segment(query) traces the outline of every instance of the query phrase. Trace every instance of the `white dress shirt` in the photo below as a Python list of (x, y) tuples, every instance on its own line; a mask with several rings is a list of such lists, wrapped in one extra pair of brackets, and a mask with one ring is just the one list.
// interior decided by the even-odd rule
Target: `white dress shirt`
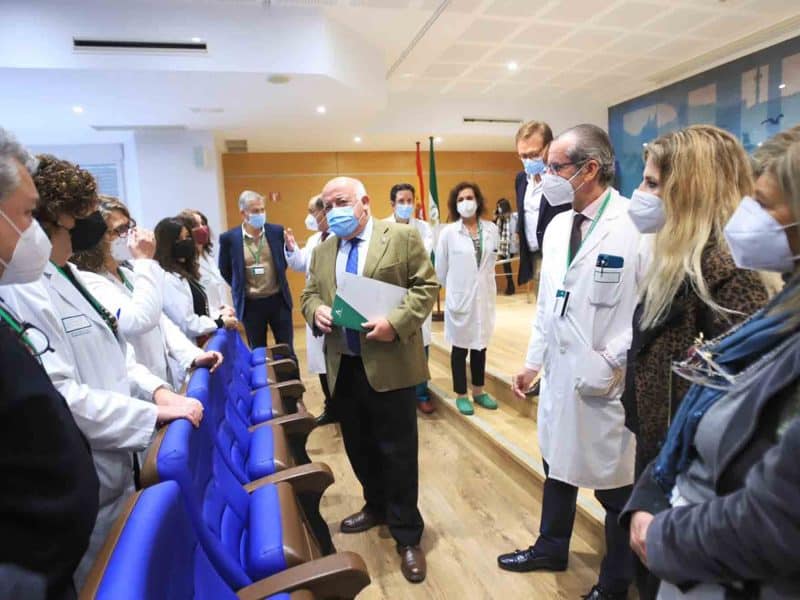
[(531, 252), (535, 252), (539, 250), (539, 246), (536, 234), (538, 225), (540, 204), (542, 197), (542, 187), (541, 182), (535, 182), (535, 176), (528, 176), (523, 205), (524, 213), (525, 236), (528, 247)]
[[(357, 275), (362, 276), (365, 265), (369, 242), (373, 228), (373, 220), (370, 216), (363, 231), (353, 239), (360, 239), (358, 246), (358, 270)], [(352, 240), (341, 240), (339, 246), (336, 262), (336, 276), (338, 281), (342, 273), (346, 273), (347, 262), (350, 250), (352, 246)]]

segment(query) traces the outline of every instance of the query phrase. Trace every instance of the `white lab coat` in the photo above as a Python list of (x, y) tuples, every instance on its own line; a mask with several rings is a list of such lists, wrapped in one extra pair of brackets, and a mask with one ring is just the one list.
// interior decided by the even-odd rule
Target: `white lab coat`
[(230, 288), (223, 278), (215, 261), (209, 256), (202, 254), (199, 260), (200, 283), (204, 288), (208, 298), (209, 310), (212, 317), (219, 316), (222, 305), (232, 306), (232, 300)]
[[(624, 425), (625, 416), (621, 398), (627, 354), (632, 338), (632, 319), (643, 269), (639, 248), (641, 236), (627, 214), (628, 200), (610, 187), (611, 196), (606, 209), (593, 231), (589, 232), (568, 270), (566, 264), (574, 210), (559, 214), (549, 224), (543, 242), (543, 259), (536, 311), (526, 361), (527, 368), (543, 367), (538, 407), (537, 426), (541, 453), (549, 464), (549, 477), (580, 487), (595, 489), (610, 489), (632, 484), (634, 480), (635, 437)], [(599, 254), (623, 258), (622, 269), (596, 267)], [(570, 293), (564, 316), (560, 317), (560, 306), (555, 299), (559, 289)], [(609, 360), (617, 367), (615, 385), (615, 372)]]
[(172, 383), (174, 388), (180, 389), (186, 372), (195, 358), (204, 352), (185, 336), (180, 330), (163, 312), (163, 291), (165, 272), (154, 260), (133, 260), (133, 271), (121, 266), (122, 272), (134, 288), (132, 292), (122, 283), (106, 272), (99, 274), (88, 272), (80, 272), (88, 289), (111, 313), (117, 316), (120, 330), (135, 351), (138, 361), (159, 377)]
[[(315, 232), (307, 241), (305, 247), (301, 248), (298, 246), (294, 252), (290, 253), (284, 250), (288, 266), (294, 271), (306, 273), (306, 281), (310, 276), (308, 270), (310, 266), (312, 254), (321, 241), (322, 232)], [(309, 372), (317, 374), (326, 374), (326, 367), (324, 353), (324, 335), (315, 337), (310, 326), (306, 324), (307, 365)]]
[[(409, 220), (408, 225), (415, 227), (419, 233), (428, 256), (430, 255), (434, 247), (434, 233), (430, 224), (423, 220), (417, 219), (412, 216)], [(421, 328), (423, 344), (426, 348), (430, 345), (432, 337), (432, 309), (423, 323)], [(394, 214), (383, 220), (390, 222), (397, 222)]]
[(445, 304), (445, 338), (449, 344), (462, 348), (481, 350), (487, 347), (495, 326), (496, 291), (495, 268), (499, 238), (499, 230), (493, 222), (481, 220), (483, 251), (479, 268), (476, 262), (475, 248), (469, 233), (461, 220), (445, 226), (441, 231), (435, 255), (435, 264), (437, 276), (446, 289)]
[[(157, 408), (150, 400), (156, 389), (167, 384), (137, 363), (133, 349), (121, 339), (117, 339), (101, 317), (75, 287), (48, 262), (41, 280), (30, 284), (7, 286), (4, 290), (4, 298), (16, 313), (46, 334), (54, 351), (41, 355), (42, 363), (54, 385), (65, 399), (77, 423), (90, 445), (100, 484), (98, 517), (87, 550), (75, 574), (76, 587), (80, 589), (96, 555), (129, 494), (134, 491), (132, 453), (148, 447), (156, 426)], [(81, 279), (74, 265), (71, 270)]]
[(199, 336), (211, 334), (218, 329), (217, 325), (214, 319), (209, 316), (195, 314), (191, 289), (188, 281), (177, 274), (171, 273), (166, 273), (164, 282), (163, 307), (164, 312), (183, 333), (187, 337), (193, 340)]

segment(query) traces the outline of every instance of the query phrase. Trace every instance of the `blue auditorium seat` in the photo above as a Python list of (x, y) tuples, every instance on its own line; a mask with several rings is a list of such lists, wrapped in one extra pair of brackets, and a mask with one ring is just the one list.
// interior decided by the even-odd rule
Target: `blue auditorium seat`
[(209, 425), (205, 418), (197, 430), (186, 420), (175, 421), (156, 437), (143, 467), (141, 479), (145, 485), (172, 480), (180, 486), (187, 510), (203, 547), (217, 571), (231, 587), (238, 588), (333, 551), (328, 537), (319, 545), (314, 536), (307, 534), (305, 517), (315, 533), (326, 534), (320, 527), (319, 500), (323, 491), (334, 480), (326, 465), (305, 465), (306, 469), (314, 472), (310, 477), (315, 488), (313, 495), (304, 497), (302, 515), (291, 484), (281, 480), (252, 482), (245, 488), (229, 467), (216, 446)]
[(220, 575), (198, 537), (182, 501), (179, 486), (174, 482), (164, 482), (134, 494), (112, 530), (94, 564), (80, 595), (81, 599), (116, 600), (160, 600), (164, 599), (197, 600), (224, 600), (265, 598), (269, 600), (320, 600), (331, 596), (352, 598), (370, 582), (361, 557), (352, 553), (332, 555), (282, 572), (278, 575), (258, 581), (248, 586), (233, 586)]

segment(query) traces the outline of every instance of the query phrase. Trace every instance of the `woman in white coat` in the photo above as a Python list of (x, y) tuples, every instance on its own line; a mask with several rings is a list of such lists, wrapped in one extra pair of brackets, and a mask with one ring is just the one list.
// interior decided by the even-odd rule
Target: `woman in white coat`
[(496, 298), (495, 267), (499, 239), (497, 226), (490, 221), (480, 218), (486, 211), (484, 197), (475, 183), (461, 182), (451, 190), (448, 202), (451, 223), (441, 230), (435, 255), (435, 265), (438, 278), (446, 287), (445, 310), (445, 339), (452, 345), (451, 366), (457, 406), (461, 413), (471, 415), (475, 411), (467, 395), (466, 360), (469, 352), (473, 400), (486, 409), (496, 409), (498, 403), (483, 390), (485, 375), (486, 349), (494, 329)]
[(126, 206), (115, 198), (102, 196), (100, 210), (108, 229), (100, 242), (94, 248), (74, 255), (73, 262), (82, 270), (82, 276), (89, 290), (117, 319), (120, 331), (134, 348), (138, 361), (159, 377), (170, 382), (177, 390), (182, 386), (187, 370), (200, 366), (210, 367), (212, 371), (223, 361), (220, 352), (204, 352), (185, 336), (180, 330), (163, 312), (163, 292), (165, 272), (152, 258), (155, 248), (153, 233), (137, 228)]
[[(305, 247), (300, 248), (295, 239), (291, 229), (286, 228), (284, 249), (288, 267), (297, 272), (304, 272), (308, 281), (312, 254), (315, 248), (330, 235), (323, 203), (318, 195), (309, 200), (308, 211), (305, 222), (307, 229), (314, 232), (307, 241)], [(327, 380), (324, 352), (324, 336), (314, 337), (310, 326), (306, 325), (307, 364), (309, 373), (318, 374), (324, 397), (324, 406), (323, 411), (316, 419), (316, 425), (321, 426), (339, 421), (332, 406), (331, 396)]]
[(219, 328), (234, 329), (239, 323), (234, 316), (210, 311), (208, 296), (200, 281), (200, 276), (195, 244), (190, 233), (192, 223), (183, 218), (175, 217), (162, 219), (156, 226), (155, 231), (156, 244), (155, 259), (166, 273), (164, 291), (164, 311), (186, 336), (202, 346), (211, 334)]
[(83, 250), (96, 244), (105, 232), (106, 227), (96, 207), (96, 184), (90, 173), (45, 154), (34, 178), (40, 197), (36, 216), (52, 242), (51, 260), (41, 279), (33, 283), (9, 286), (5, 298), (14, 312), (46, 334), (52, 350), (41, 355), (41, 361), (53, 383), (66, 401), (78, 425), (91, 447), (100, 484), (99, 511), (88, 549), (75, 573), (75, 585), (79, 589), (122, 506), (134, 488), (134, 452), (147, 448), (158, 423), (165, 423), (178, 418), (188, 418), (197, 426), (202, 417), (202, 404), (175, 394), (165, 382), (137, 363), (134, 352), (118, 331), (116, 320), (88, 291), (76, 269), (67, 262), (74, 249)]
[(208, 298), (209, 307), (213, 316), (215, 312), (220, 315), (235, 316), (235, 312), (232, 306), (231, 290), (221, 274), (212, 253), (213, 249), (212, 233), (209, 227), (207, 217), (197, 209), (184, 209), (178, 216), (193, 222), (194, 226), (190, 231), (195, 244), (201, 284), (205, 290)]

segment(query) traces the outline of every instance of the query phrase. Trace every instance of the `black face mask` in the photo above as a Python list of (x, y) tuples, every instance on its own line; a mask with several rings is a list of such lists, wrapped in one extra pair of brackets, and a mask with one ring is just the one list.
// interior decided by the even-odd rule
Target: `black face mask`
[(176, 259), (183, 259), (190, 261), (195, 258), (196, 248), (193, 239), (189, 238), (176, 241), (173, 246), (173, 254)]
[(73, 251), (78, 252), (88, 250), (94, 248), (100, 241), (107, 230), (107, 226), (99, 210), (84, 218), (75, 218), (75, 226), (69, 232)]

